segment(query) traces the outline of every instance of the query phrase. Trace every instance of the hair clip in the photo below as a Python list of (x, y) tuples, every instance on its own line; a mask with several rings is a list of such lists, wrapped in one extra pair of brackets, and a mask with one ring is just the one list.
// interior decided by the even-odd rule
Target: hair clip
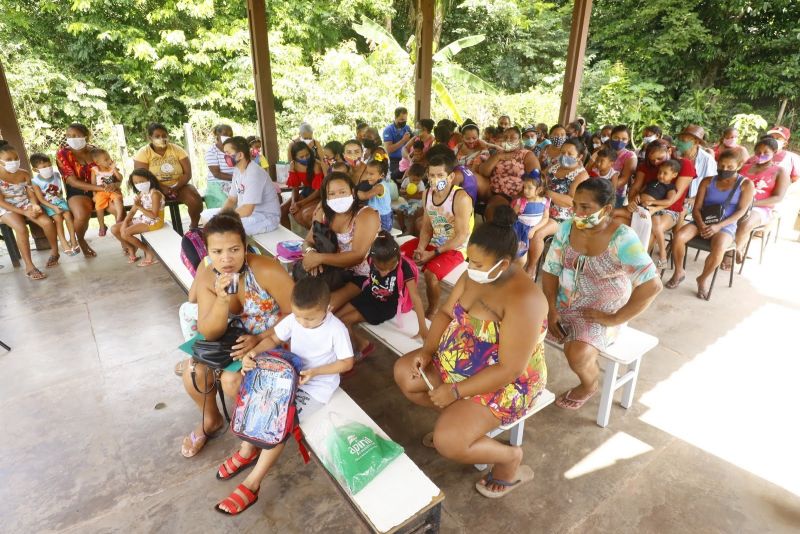
[(387, 157), (387, 156), (381, 153), (380, 153), (373, 155), (373, 160), (380, 161), (384, 161)]

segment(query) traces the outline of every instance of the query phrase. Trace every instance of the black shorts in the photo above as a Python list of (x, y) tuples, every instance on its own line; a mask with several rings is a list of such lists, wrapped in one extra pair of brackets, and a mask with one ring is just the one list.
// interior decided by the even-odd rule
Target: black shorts
[(372, 297), (368, 288), (349, 302), (359, 311), (368, 324), (376, 325), (380, 324), (395, 317), (397, 310), (397, 302), (381, 302)]
[(93, 197), (93, 191), (87, 191), (80, 189), (74, 187), (67, 184), (65, 184), (65, 190), (67, 199), (68, 199), (74, 196), (85, 196), (92, 200)]

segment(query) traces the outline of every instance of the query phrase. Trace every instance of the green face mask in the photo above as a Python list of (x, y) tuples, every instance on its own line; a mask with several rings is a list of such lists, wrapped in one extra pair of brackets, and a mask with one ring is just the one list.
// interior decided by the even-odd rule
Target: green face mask
[(694, 145), (695, 144), (691, 141), (687, 141), (677, 140), (675, 144), (677, 149), (682, 153), (685, 153), (691, 150)]

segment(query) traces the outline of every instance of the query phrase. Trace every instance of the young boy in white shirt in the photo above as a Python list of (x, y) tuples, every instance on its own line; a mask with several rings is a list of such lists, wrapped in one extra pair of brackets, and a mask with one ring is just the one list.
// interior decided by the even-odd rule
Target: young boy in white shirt
[[(308, 277), (297, 282), (292, 293), (292, 313), (281, 320), (252, 351), (243, 358), (242, 374), (246, 373), (255, 368), (255, 355), (274, 348), (286, 342), (290, 341), (290, 350), (300, 358), (303, 367), (300, 372), (299, 387), (295, 397), (298, 416), (301, 422), (328, 402), (338, 387), (340, 374), (352, 369), (354, 360), (352, 346), (347, 328), (330, 310), (330, 292), (326, 283), (319, 277)], [(271, 467), (277, 461), (285, 442), (273, 448), (262, 450), (253, 471), (228, 497), (216, 506), (216, 510), (228, 515), (237, 515), (256, 502), (261, 483)]]

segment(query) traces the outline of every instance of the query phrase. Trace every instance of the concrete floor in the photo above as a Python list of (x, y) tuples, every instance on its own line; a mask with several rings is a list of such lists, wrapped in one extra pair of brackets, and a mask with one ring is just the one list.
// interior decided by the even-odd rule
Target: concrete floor
[[(472, 467), (457, 465), (420, 446), (420, 439), (432, 426), (435, 415), (406, 403), (390, 380), (394, 357), (383, 347), (342, 385), (446, 494), (442, 524), (444, 533), (473, 532), (577, 533), (796, 532), (800, 530), (800, 470), (795, 383), (800, 367), (794, 332), (800, 323), (799, 243), (784, 239), (770, 246), (764, 266), (752, 260), (731, 289), (719, 282), (709, 303), (693, 297), (693, 279), (701, 263), (691, 264), (686, 284), (674, 291), (667, 291), (632, 325), (658, 336), (662, 343), (645, 358), (634, 405), (628, 412), (615, 405), (609, 428), (596, 427), (597, 398), (576, 414), (551, 406), (527, 422), (524, 446), (527, 462), (536, 469), (536, 481), (501, 501), (488, 501), (472, 488), (479, 475)], [(11, 353), (0, 353), (0, 411), (6, 435), (0, 442), (0, 532), (212, 532), (235, 529), (246, 532), (362, 532), (363, 528), (317, 465), (304, 466), (291, 445), (265, 484), (259, 502), (242, 516), (227, 519), (211, 509), (238, 484), (214, 479), (216, 465), (236, 447), (231, 434), (212, 441), (200, 455), (187, 461), (179, 453), (181, 439), (199, 419), (172, 370), (182, 341), (176, 315), (184, 296), (161, 266), (143, 269), (128, 266), (113, 238), (91, 236), (98, 259), (65, 258), (45, 282), (31, 282), (0, 253), (0, 339), (14, 347)], [(558, 394), (576, 382), (562, 356), (548, 349), (549, 388)], [(47, 254), (39, 252), (36, 260), (43, 265)]]

